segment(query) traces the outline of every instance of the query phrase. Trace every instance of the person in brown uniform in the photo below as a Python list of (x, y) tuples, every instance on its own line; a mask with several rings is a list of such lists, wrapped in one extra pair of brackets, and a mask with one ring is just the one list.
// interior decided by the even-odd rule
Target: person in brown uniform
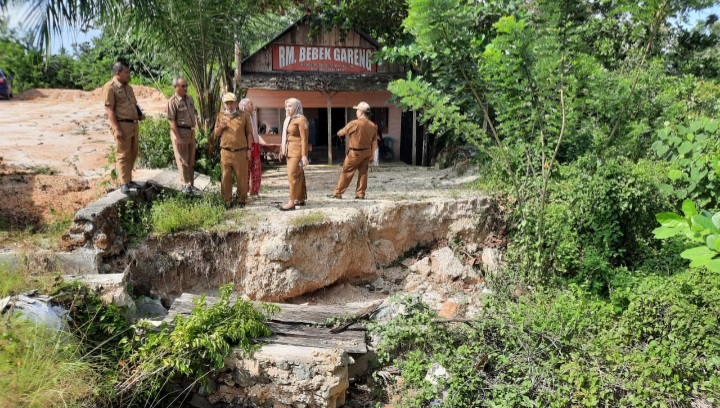
[(364, 199), (367, 187), (368, 173), (368, 167), (374, 158), (374, 153), (377, 148), (378, 131), (377, 126), (373, 122), (369, 120), (370, 106), (365, 102), (361, 102), (352, 108), (356, 110), (357, 119), (350, 122), (336, 134), (341, 137), (346, 137), (346, 142), (349, 146), (349, 150), (344, 162), (337, 186), (334, 192), (329, 197), (338, 199), (342, 199), (342, 194), (346, 191), (357, 169), (359, 174), (357, 183), (355, 199)]
[(232, 203), (233, 174), (237, 182), (237, 206), (241, 208), (245, 207), (248, 193), (248, 160), (251, 154), (250, 149), (253, 138), (253, 129), (250, 115), (246, 112), (238, 110), (237, 97), (232, 93), (226, 93), (222, 99), (226, 110), (218, 114), (211, 143), (214, 143), (214, 138), (220, 137), (221, 159), (221, 193), (224, 199), (226, 208), (230, 208)]
[(197, 120), (197, 114), (192, 97), (186, 93), (188, 86), (185, 79), (181, 77), (175, 77), (172, 82), (176, 93), (168, 100), (167, 109), (167, 117), (170, 123), (171, 131), (171, 140), (181, 182), (183, 186), (182, 192), (186, 194), (193, 194), (199, 192), (194, 186), (194, 171), (196, 146), (195, 131)]
[(132, 180), (132, 171), (138, 154), (139, 120), (143, 120), (144, 116), (138, 105), (132, 88), (129, 84), (131, 77), (130, 68), (124, 62), (116, 62), (112, 69), (114, 76), (103, 88), (103, 96), (105, 106), (112, 132), (117, 144), (116, 155), (116, 167), (118, 171), (118, 177), (121, 185), (120, 189), (122, 193), (128, 194), (131, 188), (139, 188), (140, 186)]
[(280, 158), (287, 157), (287, 171), (290, 190), (289, 195), (289, 200), (286, 204), (279, 207), (281, 211), (295, 210), (296, 205), (304, 206), (307, 198), (307, 192), (304, 171), (304, 167), (309, 164), (308, 155), (308, 145), (309, 123), (303, 113), (302, 103), (297, 99), (291, 98), (285, 101), (286, 116), (283, 127)]

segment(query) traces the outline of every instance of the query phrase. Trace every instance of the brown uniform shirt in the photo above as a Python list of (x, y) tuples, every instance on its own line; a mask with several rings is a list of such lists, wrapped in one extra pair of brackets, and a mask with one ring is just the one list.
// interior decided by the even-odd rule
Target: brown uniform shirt
[(248, 137), (252, 140), (253, 134), (253, 130), (251, 118), (247, 112), (239, 111), (234, 115), (230, 115), (223, 111), (218, 116), (217, 123), (225, 119), (227, 126), (222, 132), (221, 135), (220, 147), (227, 149), (245, 149), (249, 148), (248, 141)]
[(291, 119), (288, 125), (287, 138), (286, 156), (290, 158), (300, 158), (308, 155), (308, 145), (309, 125), (307, 119), (303, 116), (299, 116)]
[(137, 109), (137, 101), (132, 88), (129, 84), (122, 84), (114, 78), (103, 86), (103, 92), (104, 104), (112, 109), (113, 109), (118, 120), (125, 119), (135, 120), (139, 119)]
[(167, 108), (167, 117), (169, 121), (175, 121), (179, 128), (180, 134), (190, 132), (190, 129), (183, 129), (182, 127), (196, 128), (196, 120), (197, 114), (192, 97), (188, 94), (183, 98), (177, 95), (173, 95), (168, 101)]
[(343, 135), (347, 137), (346, 141), (351, 149), (368, 149), (372, 147), (372, 143), (376, 141), (378, 137), (377, 130), (377, 126), (371, 121), (363, 117), (348, 123), (338, 134)]

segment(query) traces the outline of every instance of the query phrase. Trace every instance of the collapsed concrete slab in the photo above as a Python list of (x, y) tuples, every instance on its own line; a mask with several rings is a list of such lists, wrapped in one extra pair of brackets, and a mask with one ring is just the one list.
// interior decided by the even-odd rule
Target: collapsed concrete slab
[(129, 280), (140, 292), (171, 299), (185, 292), (199, 292), (215, 289), (225, 283), (234, 283), (237, 291), (253, 299), (275, 301), (288, 299), (344, 281), (373, 281), (377, 274), (378, 266), (387, 266), (400, 259), (404, 253), (416, 246), (451, 239), (481, 242), (492, 231), (499, 213), (491, 198), (482, 196), (462, 199), (437, 198), (426, 201), (383, 202), (373, 205), (337, 210), (317, 222), (302, 224), (273, 220), (228, 231), (197, 231), (149, 238), (146, 243), (129, 251), (113, 263), (114, 271), (128, 269)]

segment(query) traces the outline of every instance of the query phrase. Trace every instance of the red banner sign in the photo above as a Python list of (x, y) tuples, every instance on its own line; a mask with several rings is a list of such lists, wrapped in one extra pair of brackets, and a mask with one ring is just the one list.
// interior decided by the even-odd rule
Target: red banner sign
[(304, 71), (327, 72), (362, 73), (376, 72), (376, 64), (371, 61), (375, 50), (372, 48), (293, 45), (284, 45), (274, 44), (273, 49), (273, 71)]

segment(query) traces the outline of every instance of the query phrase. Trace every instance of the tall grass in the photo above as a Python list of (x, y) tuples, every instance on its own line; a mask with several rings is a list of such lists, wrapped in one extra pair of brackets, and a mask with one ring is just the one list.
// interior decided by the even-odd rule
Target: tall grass
[(0, 407), (13, 407), (43, 408), (52, 407), (79, 407), (91, 398), (102, 379), (89, 360), (81, 358), (80, 347), (76, 340), (69, 334), (56, 331), (43, 326), (13, 318), (0, 325)]
[(219, 195), (206, 195), (200, 198), (189, 198), (180, 195), (169, 197), (161, 200), (153, 205), (151, 213), (152, 219), (153, 231), (158, 234), (165, 234), (183, 231), (209, 228), (216, 225), (222, 221), (225, 211), (222, 199)]
[(36, 289), (43, 293), (47, 293), (53, 288), (56, 283), (58, 274), (51, 272), (42, 275), (32, 274), (28, 268), (23, 264), (12, 266), (6, 263), (0, 262), (0, 299), (9, 295), (18, 294), (31, 289)]

